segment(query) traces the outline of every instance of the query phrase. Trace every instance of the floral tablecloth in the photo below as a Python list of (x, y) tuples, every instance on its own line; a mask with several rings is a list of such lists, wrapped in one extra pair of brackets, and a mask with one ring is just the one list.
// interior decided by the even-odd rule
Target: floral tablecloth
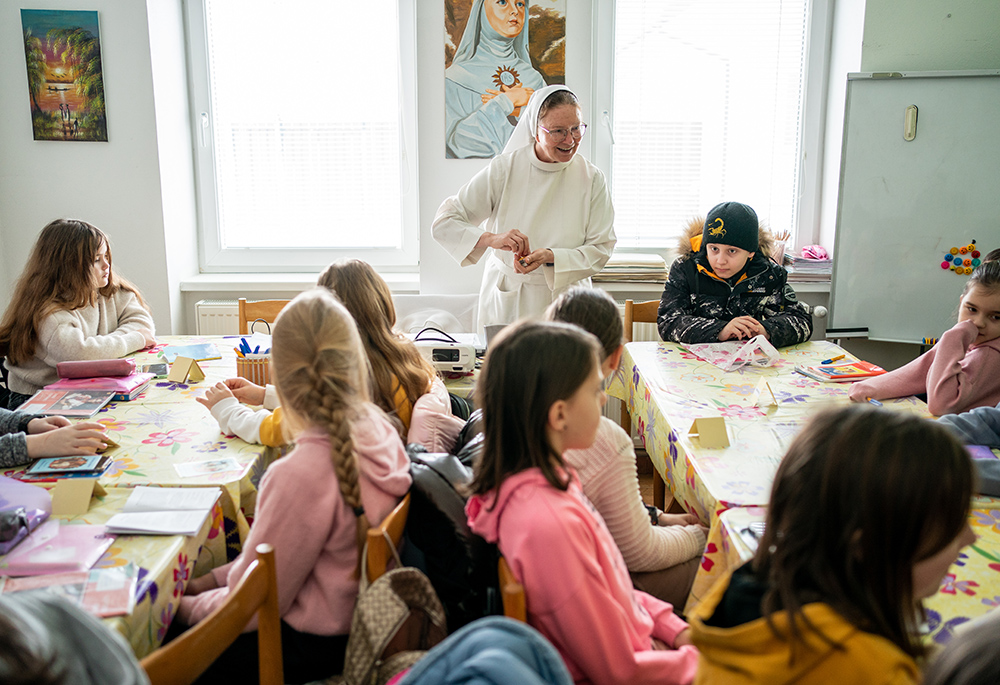
[[(155, 650), (161, 643), (179, 604), (188, 580), (226, 562), (224, 556), (220, 561), (211, 553), (205, 553), (213, 543), (225, 539), (221, 497), (196, 536), (170, 535), (118, 535), (110, 547), (95, 564), (93, 568), (111, 568), (133, 563), (138, 570), (134, 609), (129, 615), (104, 619), (105, 623), (123, 635), (139, 658)], [(83, 524), (100, 525), (122, 510), (131, 492), (131, 488), (108, 488), (104, 496), (94, 497), (87, 512), (81, 515), (52, 517), (64, 525)]]
[[(653, 464), (674, 496), (688, 512), (697, 514), (703, 523), (712, 527), (719, 513), (731, 507), (766, 504), (775, 470), (791, 441), (810, 416), (821, 409), (849, 403), (846, 384), (818, 382), (793, 371), (796, 364), (814, 364), (846, 352), (831, 342), (817, 341), (780, 349), (781, 357), (773, 367), (746, 367), (726, 373), (672, 342), (637, 342), (627, 344), (621, 365), (609, 384), (608, 393), (626, 403), (634, 424)], [(725, 416), (730, 444), (729, 448), (702, 448), (697, 437), (687, 435), (696, 417)], [(767, 379), (778, 406), (763, 407), (751, 406), (750, 397), (761, 378)], [(928, 416), (926, 405), (913, 397), (884, 401), (885, 408)]]
[[(139, 485), (156, 485), (174, 487), (222, 487), (220, 500), (225, 536), (210, 540), (205, 552), (219, 565), (235, 558), (249, 529), (247, 516), (252, 518), (256, 499), (256, 488), (264, 469), (277, 453), (221, 433), (217, 421), (194, 398), (214, 383), (236, 375), (236, 356), (233, 348), (239, 338), (216, 336), (158, 336), (156, 345), (134, 355), (137, 366), (162, 361), (163, 349), (169, 345), (183, 345), (206, 342), (214, 343), (221, 354), (221, 359), (198, 362), (206, 377), (203, 381), (178, 383), (162, 379), (153, 379), (145, 392), (132, 401), (110, 403), (91, 419), (104, 425), (107, 433), (120, 445), (109, 453), (115, 460), (99, 481), (105, 487), (131, 487)], [(181, 477), (174, 466), (178, 464), (208, 460), (222, 457), (233, 457), (241, 470), (206, 474), (187, 478)], [(3, 471), (3, 475), (16, 477), (25, 467)]]
[[(732, 507), (749, 507), (767, 504), (774, 474), (791, 441), (811, 415), (824, 408), (848, 404), (847, 384), (818, 382), (793, 371), (798, 364), (814, 365), (846, 352), (828, 341), (812, 341), (780, 349), (780, 359), (771, 367), (746, 367), (726, 372), (672, 342), (636, 342), (627, 344), (619, 369), (609, 384), (608, 393), (626, 403), (637, 431), (654, 466), (677, 501), (710, 528), (710, 539), (718, 534), (718, 516)], [(726, 448), (702, 448), (698, 438), (688, 434), (695, 418), (725, 416), (730, 446)], [(924, 403), (912, 397), (884, 401), (884, 408), (930, 416)], [(766, 379), (778, 405), (774, 406), (752, 406), (751, 397), (761, 378)], [(696, 589), (710, 583), (710, 571), (703, 566), (695, 583)], [(694, 593), (687, 607), (692, 609), (696, 601)]]
[[(927, 613), (927, 639), (937, 644), (943, 644), (950, 640), (957, 626), (980, 616), (1000, 606), (1000, 498), (976, 497), (973, 501), (969, 521), (978, 539), (974, 544), (964, 549), (945, 577), (938, 592), (924, 602)], [(686, 609), (689, 613), (707, 593), (716, 580), (727, 572), (750, 560), (756, 550), (756, 538), (750, 527), (751, 522), (763, 522), (767, 514), (764, 507), (738, 507), (721, 513), (717, 524), (710, 533), (700, 572), (696, 578)]]

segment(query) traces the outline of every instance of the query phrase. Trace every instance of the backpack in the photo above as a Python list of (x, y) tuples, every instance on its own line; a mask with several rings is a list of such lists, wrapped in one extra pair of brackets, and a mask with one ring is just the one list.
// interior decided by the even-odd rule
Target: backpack
[(477, 436), (457, 454), (427, 453), (421, 446), (413, 444), (407, 446), (412, 479), (410, 507), (405, 532), (406, 543), (402, 549), (404, 562), (418, 567), (426, 573), (444, 607), (449, 633), (483, 616), (502, 614), (497, 568), (499, 552), (495, 544), (488, 543), (469, 529), (465, 512), (466, 494), (465, 488), (472, 480), (471, 461), (481, 448), (482, 438)]
[(359, 595), (353, 615), (347, 646), (342, 680), (349, 685), (382, 685), (398, 673), (412, 666), (432, 647), (444, 640), (447, 635), (444, 610), (429, 581), (417, 568), (405, 567), (394, 569), (379, 577)]

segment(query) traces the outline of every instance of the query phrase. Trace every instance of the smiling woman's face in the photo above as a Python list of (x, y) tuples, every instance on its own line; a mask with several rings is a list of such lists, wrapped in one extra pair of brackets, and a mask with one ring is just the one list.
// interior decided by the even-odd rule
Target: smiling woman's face
[[(535, 151), (538, 159), (544, 162), (567, 162), (571, 160), (579, 148), (580, 139), (571, 134), (572, 129), (579, 126), (583, 123), (581, 109), (578, 105), (566, 104), (551, 108), (538, 122), (535, 145)], [(548, 133), (553, 130), (557, 133)]]
[(486, 17), (491, 27), (501, 35), (508, 38), (514, 38), (521, 32), (524, 26), (526, 3), (522, 0), (485, 0), (484, 6)]

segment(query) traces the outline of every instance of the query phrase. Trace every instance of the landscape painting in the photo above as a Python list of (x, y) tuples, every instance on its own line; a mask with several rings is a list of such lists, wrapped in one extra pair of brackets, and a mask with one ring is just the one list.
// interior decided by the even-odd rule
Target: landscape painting
[(83, 141), (107, 141), (107, 120), (97, 11), (31, 10), (22, 9), (21, 14), (34, 140)]

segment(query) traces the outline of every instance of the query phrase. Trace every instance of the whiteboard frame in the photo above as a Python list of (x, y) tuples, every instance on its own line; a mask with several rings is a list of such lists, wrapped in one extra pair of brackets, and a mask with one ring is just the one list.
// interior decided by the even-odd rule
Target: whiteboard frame
[[(984, 70), (932, 71), (890, 72), (857, 72), (848, 74), (841, 156), (841, 165), (837, 206), (836, 239), (834, 249), (833, 275), (831, 280), (830, 307), (831, 316), (828, 334), (835, 337), (838, 329), (857, 331), (866, 330), (871, 319), (879, 316), (877, 308), (873, 307), (871, 316), (864, 321), (848, 320), (837, 316), (837, 288), (846, 286), (838, 277), (848, 272), (849, 265), (844, 262), (845, 242), (843, 229), (845, 192), (845, 174), (849, 165), (853, 160), (848, 160), (849, 134), (851, 129), (852, 81), (897, 81), (909, 79), (1000, 77), (1000, 70)], [(920, 337), (881, 335), (877, 333), (868, 335), (869, 340), (915, 344), (921, 343)], [(937, 331), (927, 331), (927, 335), (939, 336), (947, 327)], [(899, 124), (902, 133), (902, 117)], [(955, 304), (951, 309), (957, 308), (957, 297)]]

